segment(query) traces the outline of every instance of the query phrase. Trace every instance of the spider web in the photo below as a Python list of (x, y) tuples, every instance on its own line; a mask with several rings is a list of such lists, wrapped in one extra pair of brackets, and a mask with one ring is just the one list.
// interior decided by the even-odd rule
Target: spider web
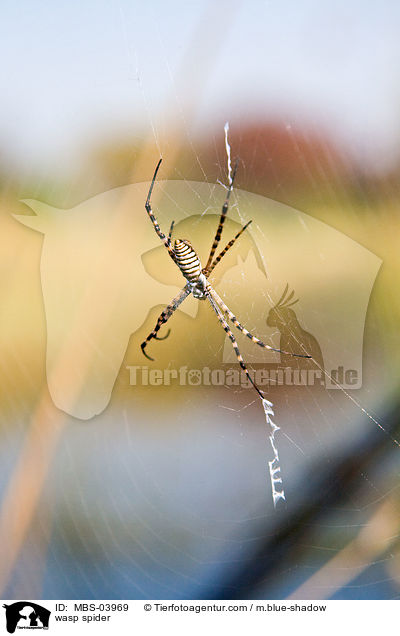
[[(108, 409), (86, 424), (69, 417), (44, 484), (35, 519), (4, 592), (7, 598), (41, 596), (45, 598), (210, 598), (237, 597), (284, 598), (289, 597), (394, 598), (399, 596), (396, 509), (398, 458), (394, 393), (397, 388), (391, 359), (396, 330), (384, 317), (384, 293), (374, 290), (366, 321), (362, 388), (329, 390), (312, 386), (268, 387), (262, 413), (254, 388), (227, 384), (225, 370), (238, 368), (235, 360), (224, 363), (225, 340), (219, 338), (220, 328), (211, 311), (194, 319), (179, 311), (171, 320), (171, 336), (152, 349), (159, 370), (187, 367), (189, 371), (209, 365), (225, 372), (216, 385), (180, 384), (129, 387), (127, 366), (148, 364), (135, 354), (145, 333), (133, 335)], [(161, 64), (171, 86), (173, 124), (188, 146), (192, 164), (183, 167), (181, 162), (165, 180), (179, 180), (201, 208), (202, 217), (195, 220), (199, 232), (208, 215), (216, 218), (223, 191), (215, 178), (210, 182), (207, 163), (198, 148), (193, 104), (182, 103), (182, 90), (175, 77), (163, 39), (163, 28), (152, 11), (152, 35), (162, 55), (153, 71)], [(268, 249), (261, 255), (268, 288), (251, 286), (246, 304), (241, 293), (246, 286), (246, 254), (227, 270), (216, 290), (251, 331), (260, 300), (272, 308), (282, 290), (271, 277)], [(127, 61), (133, 70), (151, 134), (149, 144), (164, 156), (164, 164), (174, 165), (174, 144), (163, 145), (163, 132), (171, 123), (171, 116), (158, 117), (156, 100), (146, 84), (144, 53), (135, 50), (128, 35), (134, 18), (122, 4), (120, 15)], [(0, 470), (3, 493), (18, 461), (30, 412), (3, 421), (5, 432)], [(226, 156), (217, 153), (222, 185), (231, 181), (230, 152), (240, 157), (245, 149), (228, 141), (236, 123), (224, 129), (225, 113), (214, 138), (225, 141)], [(189, 221), (193, 212), (161, 182), (158, 189)], [(304, 167), (302, 176), (319, 202), (318, 188), (308, 167), (308, 159), (301, 147), (296, 148)], [(223, 9), (222, 21), (216, 14), (207, 24), (214, 34), (228, 33), (230, 15)], [(246, 222), (246, 209), (234, 197), (229, 215)], [(355, 211), (349, 234), (367, 243)], [(171, 219), (156, 199), (155, 208), (165, 232)], [(269, 148), (255, 138), (254, 144), (274, 171)], [(274, 183), (278, 201), (291, 194), (277, 176)], [(268, 479), (275, 476), (279, 465), (282, 482), (271, 495)], [(268, 247), (271, 240), (262, 222), (254, 226)], [(203, 189), (187, 176), (193, 166), (200, 172)], [(290, 119), (281, 116), (295, 148), (296, 136)], [(275, 511), (273, 503), (284, 491), (287, 505)], [(244, 358), (252, 371), (265, 367), (252, 357)], [(156, 307), (145, 326), (149, 332), (162, 307)], [(241, 161), (240, 172), (252, 172), (252, 162)], [(204, 21), (194, 42), (204, 41)], [(319, 210), (304, 205), (304, 212), (318, 216)], [(15, 350), (19, 365), (25, 368), (23, 355)], [(328, 343), (333, 348), (342, 346), (337, 338)], [(221, 243), (228, 240), (228, 224)], [(315, 318), (322, 321), (322, 306)], [(245, 340), (238, 335), (240, 349)]]
[[(257, 538), (280, 530), (279, 516), (272, 510), (266, 468), (269, 461), (271, 478), (275, 476), (277, 451), (287, 502), (287, 517), (307, 509), (315, 496), (309, 482), (320, 482), (312, 472), (322, 462), (333, 468), (342, 454), (362, 447), (371, 421), (386, 438), (391, 434), (375, 416), (363, 417), (373, 409), (365, 407), (346, 390), (335, 393), (316, 391), (308, 386), (277, 394), (263, 405), (268, 427), (272, 427), (272, 454), (269, 450), (258, 397), (251, 388), (219, 386), (182, 386), (174, 393), (168, 388), (157, 400), (144, 396), (141, 405), (134, 401), (135, 386), (123, 417), (117, 407), (96, 419), (96, 441), (92, 430), (68, 432), (59, 462), (62, 467), (53, 477), (52, 492), (58, 492), (69, 471), (72, 480), (69, 488), (57, 502), (54, 531), (60, 542), (59, 550), (70, 560), (71, 554), (65, 550), (79, 533), (79, 553), (72, 552), (74, 568), (67, 581), (78, 580), (83, 595), (121, 597), (129, 590), (133, 597), (196, 597), (223, 593), (216, 583), (225, 580), (227, 564), (250, 562)], [(371, 509), (379, 511), (381, 503), (395, 486), (388, 486), (387, 462), (372, 468), (359, 468), (358, 481), (364, 484), (363, 495), (351, 491), (345, 505), (329, 504), (329, 498), (321, 498), (320, 507), (329, 506), (325, 524), (313, 521), (308, 559), (288, 563), (283, 559), (274, 568), (273, 595), (284, 596), (298, 587), (315, 572), (321, 572), (321, 580), (316, 583), (315, 596), (331, 595), (337, 585), (330, 582), (330, 574), (323, 576), (323, 567), (333, 546), (329, 534), (340, 531), (344, 549), (368, 523)], [(202, 320), (201, 337), (194, 335), (195, 324), (186, 326), (186, 334), (176, 315), (171, 335), (164, 343), (156, 343), (157, 369), (161, 368), (160, 355), (169, 349), (184, 365), (197, 356), (201, 360), (223, 359), (224, 341), (215, 348), (215, 334), (220, 331), (218, 324), (210, 326), (212, 315), (210, 311), (208, 318)], [(236, 277), (230, 269), (223, 278), (224, 290), (230, 285), (241, 312), (240, 318), (250, 329), (254, 307), (244, 305), (236, 286)], [(367, 570), (379, 573), (392, 561), (392, 557), (374, 558), (371, 551)], [(182, 181), (206, 211), (209, 207), (207, 197), (189, 181)], [(175, 207), (182, 206), (163, 183), (159, 185)], [(347, 594), (359, 593), (350, 574), (345, 589)], [(94, 576), (85, 568), (80, 572), (82, 560), (97, 568)], [(103, 499), (95, 505), (90, 494), (101, 490)], [(275, 430), (270, 418), (271, 400), (275, 405)], [(88, 473), (82, 468), (88, 461), (88, 448), (93, 458)], [(162, 227), (169, 227), (160, 208), (159, 217)], [(368, 396), (374, 407), (378, 400), (375, 394)], [(244, 221), (240, 206), (232, 209)], [(262, 293), (273, 304), (269, 290)], [(350, 477), (343, 486), (352, 490)], [(69, 520), (66, 537), (64, 528), (65, 519)], [(339, 561), (335, 571), (340, 571), (343, 566)], [(300, 526), (304, 529), (308, 524), (302, 519)], [(58, 582), (60, 592), (66, 584)]]

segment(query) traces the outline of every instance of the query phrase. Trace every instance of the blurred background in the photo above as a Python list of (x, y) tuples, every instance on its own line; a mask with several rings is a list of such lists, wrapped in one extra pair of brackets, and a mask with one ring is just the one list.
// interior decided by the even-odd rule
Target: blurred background
[[(1, 5), (0, 204), (0, 369), (0, 586), (2, 598), (127, 598), (395, 599), (400, 595), (399, 516), (399, 297), (400, 258), (397, 243), (400, 163), (399, 4), (393, 0), (364, 2), (268, 1), (172, 2), (82, 1), (78, 4), (5, 0)], [(50, 391), (52, 373), (74, 388), (69, 400), (80, 400), (92, 362), (74, 363), (67, 340), (45, 371), (49, 338), (42, 273), (59, 295), (59, 308), (75, 290), (40, 261), (47, 237), (16, 221), (12, 214), (32, 215), (34, 207), (22, 201), (40, 201), (83, 219), (83, 202), (113, 190), (116, 210), (126, 209), (125, 187), (149, 181), (160, 155), (164, 158), (160, 179), (184, 184), (179, 192), (162, 185), (154, 192), (154, 207), (166, 232), (175, 213), (204, 259), (213, 237), (228, 175), (223, 124), (228, 121), (232, 156), (240, 159), (232, 217), (222, 241), (224, 246), (246, 214), (248, 200), (265, 237), (261, 258), (248, 237), (214, 283), (248, 328), (266, 307), (256, 274), (248, 278), (246, 303), (236, 283), (235, 267), (252, 253), (269, 286), (269, 308), (284, 290), (268, 269), (268, 210), (255, 195), (303, 213), (341, 233), (382, 260), (370, 297), (364, 327), (362, 388), (345, 392), (317, 387), (271, 387), (266, 396), (273, 401), (287, 506), (273, 509), (267, 463), (272, 458), (264, 415), (254, 390), (234, 386), (131, 386), (127, 367), (146, 364), (139, 347), (164, 307), (133, 287), (131, 293), (146, 319), (132, 328), (114, 373), (115, 384), (102, 409), (80, 419), (58, 408)], [(212, 310), (177, 311), (168, 340), (151, 343), (158, 369), (221, 367), (224, 340)], [(117, 225), (128, 244), (141, 242), (143, 269), (160, 284), (179, 289), (179, 275), (165, 259), (138, 197), (128, 225)], [(351, 256), (338, 252), (329, 288), (310, 277), (307, 292), (309, 299), (327, 298), (342, 310), (344, 334), (353, 321), (342, 291), (355, 276)], [(97, 230), (95, 218), (78, 237), (63, 229), (69, 243), (52, 263), (70, 266), (86, 262), (96, 271), (93, 248)], [(101, 323), (105, 339), (114, 328), (110, 316), (123, 315), (126, 298), (101, 296), (95, 298), (107, 309)], [(299, 269), (299, 256), (289, 259), (297, 235), (281, 233), (286, 268)], [(85, 320), (93, 297), (84, 295), (72, 310), (78, 325)], [(107, 246), (111, 270), (118, 270), (120, 241)], [(96, 355), (108, 362), (99, 332)], [(237, 368), (234, 359), (223, 368)]]

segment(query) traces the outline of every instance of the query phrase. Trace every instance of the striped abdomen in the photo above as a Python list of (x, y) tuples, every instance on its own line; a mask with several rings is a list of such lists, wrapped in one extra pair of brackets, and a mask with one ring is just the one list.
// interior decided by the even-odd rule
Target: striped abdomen
[(196, 283), (201, 273), (201, 263), (196, 253), (192, 247), (189, 241), (176, 239), (174, 245), (174, 251), (179, 268), (186, 279), (190, 282)]

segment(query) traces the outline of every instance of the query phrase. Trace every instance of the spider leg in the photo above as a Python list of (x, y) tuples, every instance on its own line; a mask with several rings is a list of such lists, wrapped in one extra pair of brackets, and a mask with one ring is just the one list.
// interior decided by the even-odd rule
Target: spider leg
[(251, 223), (253, 221), (249, 221), (236, 235), (225, 247), (216, 258), (209, 266), (208, 269), (204, 268), (202, 272), (207, 278), (211, 272), (224, 256), (233, 245), (240, 236), (247, 228)]
[(235, 338), (233, 334), (230, 329), (228, 324), (211, 295), (207, 293), (207, 297), (218, 318), (218, 319), (229, 338), (231, 342), (240, 366), (245, 373), (248, 378), (262, 400), (265, 399), (262, 393), (252, 378), (245, 364), (241, 355)]
[(168, 330), (165, 336), (154, 336), (154, 339), (161, 341), (167, 339), (169, 337), (171, 330), (172, 329), (168, 329)]
[(174, 219), (171, 223), (169, 232), (168, 237), (168, 241), (169, 245), (171, 245), (171, 241), (173, 229), (174, 227), (175, 222)]
[(216, 233), (211, 249), (206, 266), (203, 270), (208, 271), (209, 267), (212, 262), (215, 252), (220, 240), (226, 216), (228, 211), (230, 195), (233, 190), (233, 186), (237, 170), (238, 164), (238, 160), (236, 160), (235, 165), (233, 170), (231, 182), (228, 189), (225, 201), (223, 205), (218, 227)]
[[(176, 257), (173, 250), (170, 245), (170, 236), (167, 238), (165, 234), (162, 232), (157, 220), (152, 211), (150, 201), (155, 182), (157, 175), (162, 159), (160, 159), (156, 167), (152, 180), (148, 193), (145, 205), (145, 208), (151, 221), (158, 236), (164, 244), (168, 251), (173, 261), (176, 263)], [(172, 223), (171, 227), (170, 234), (174, 225)]]
[(143, 354), (149, 359), (153, 361), (154, 359), (149, 356), (145, 351), (145, 347), (146, 347), (149, 341), (153, 339), (162, 340), (168, 337), (170, 330), (168, 332), (166, 336), (161, 338), (157, 336), (157, 334), (163, 324), (165, 324), (174, 312), (190, 293), (190, 288), (187, 284), (181, 291), (162, 312), (158, 319), (155, 327), (151, 333), (148, 336), (144, 342), (142, 342), (141, 347)]
[(259, 339), (253, 335), (244, 327), (241, 324), (237, 319), (235, 315), (233, 314), (211, 286), (209, 286), (208, 292), (212, 297), (214, 301), (217, 305), (229, 318), (238, 330), (240, 331), (256, 344), (263, 348), (295, 357), (308, 358), (309, 360), (312, 356), (305, 354), (296, 354), (284, 351), (280, 349), (274, 348), (264, 343)]

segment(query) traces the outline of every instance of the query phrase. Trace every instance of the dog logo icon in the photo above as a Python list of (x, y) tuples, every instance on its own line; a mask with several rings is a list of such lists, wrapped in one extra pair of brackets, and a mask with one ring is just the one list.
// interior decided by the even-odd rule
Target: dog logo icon
[(48, 629), (49, 621), (51, 612), (47, 609), (37, 604), (30, 601), (19, 601), (9, 605), (5, 604), (3, 606), (6, 612), (6, 626), (8, 633), (13, 634), (16, 629)]

